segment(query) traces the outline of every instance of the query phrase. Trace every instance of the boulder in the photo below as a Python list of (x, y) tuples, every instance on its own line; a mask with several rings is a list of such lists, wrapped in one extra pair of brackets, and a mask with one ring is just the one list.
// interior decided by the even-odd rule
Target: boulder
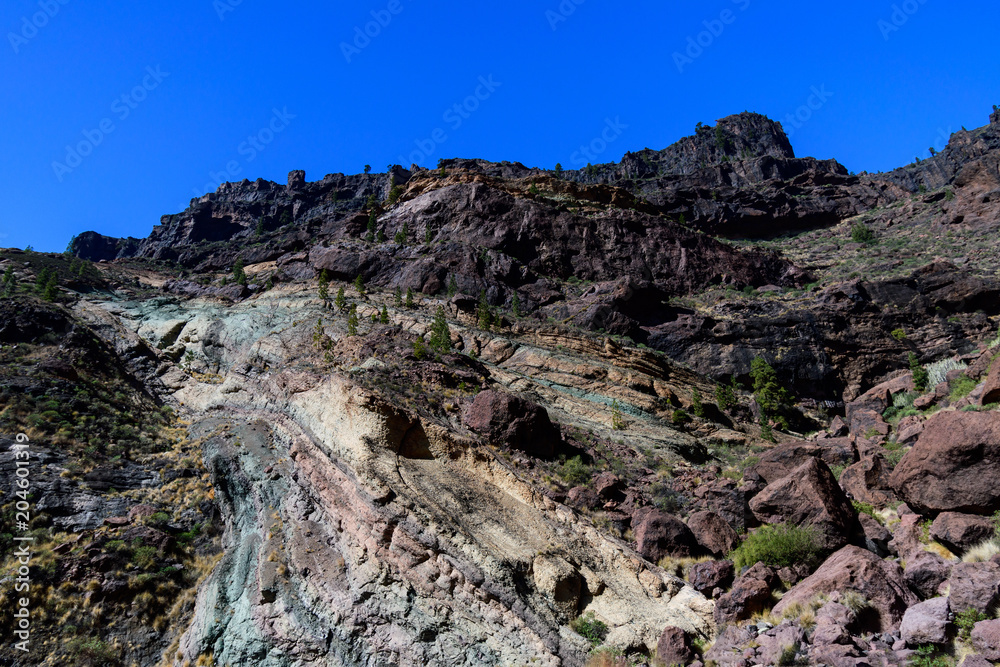
[(962, 662), (959, 667), (994, 667), (994, 664), (982, 656), (981, 655), (969, 654)]
[(624, 497), (625, 486), (617, 476), (610, 472), (602, 472), (594, 477), (592, 482), (594, 490), (601, 499), (607, 501), (621, 501)]
[(689, 665), (694, 655), (689, 636), (684, 630), (673, 626), (667, 626), (662, 632), (657, 644), (656, 657), (659, 662), (664, 665)]
[(914, 648), (922, 644), (942, 644), (948, 641), (948, 630), (950, 609), (948, 598), (944, 597), (938, 597), (915, 605), (906, 610), (900, 625), (900, 637), (905, 641), (907, 645)]
[(924, 429), (925, 425), (925, 420), (922, 416), (912, 415), (901, 419), (897, 427), (896, 442), (902, 444), (908, 444), (917, 439)]
[(891, 499), (886, 491), (889, 487), (890, 470), (881, 454), (866, 457), (845, 469), (840, 478), (839, 483), (848, 498), (880, 507), (886, 505)]
[(762, 633), (757, 638), (758, 647), (756, 653), (756, 663), (763, 665), (777, 665), (782, 664), (780, 659), (786, 649), (790, 647), (798, 649), (805, 639), (805, 630), (790, 621), (786, 621)]
[(847, 628), (854, 620), (854, 616), (846, 606), (836, 602), (827, 602), (816, 613), (816, 624), (811, 639), (813, 644), (817, 645), (828, 644), (849, 644), (851, 636)]
[(937, 596), (941, 587), (951, 576), (952, 565), (936, 554), (921, 550), (907, 560), (904, 578), (908, 586), (922, 598), (927, 599)]
[(703, 548), (714, 556), (724, 556), (731, 552), (739, 544), (739, 538), (735, 530), (720, 515), (710, 511), (699, 511), (691, 514), (688, 520), (688, 527), (694, 535), (697, 541)]
[(788, 523), (800, 526), (813, 526), (818, 529), (822, 546), (826, 550), (832, 551), (847, 544), (857, 525), (853, 509), (827, 465), (817, 458), (811, 458), (791, 472), (788, 476), (770, 484), (750, 501), (750, 506), (756, 518), (763, 523)]
[(464, 417), (465, 424), (472, 430), (484, 436), (493, 444), (519, 450), (539, 458), (550, 459), (560, 438), (558, 430), (553, 426), (545, 409), (534, 403), (502, 391), (486, 390), (479, 393), (466, 411)]
[(918, 512), (935, 514), (939, 512), (950, 511), (986, 514), (1000, 509), (1000, 486), (994, 482), (1000, 475), (1000, 412), (942, 412), (931, 418), (916, 443), (895, 468), (890, 477), (890, 484), (900, 497)]
[(797, 602), (804, 606), (816, 596), (850, 590), (858, 592), (868, 600), (877, 617), (877, 631), (888, 632), (897, 629), (907, 608), (917, 603), (919, 599), (907, 588), (901, 568), (895, 563), (882, 560), (868, 550), (848, 545), (830, 556), (817, 571), (787, 592), (773, 611), (778, 615)]
[(990, 365), (990, 369), (984, 384), (982, 394), (980, 400), (980, 405), (986, 405), (994, 403), (1000, 403), (1000, 363), (994, 362)]
[(733, 583), (735, 574), (733, 562), (729, 561), (708, 561), (701, 563), (697, 563), (688, 568), (687, 579), (691, 586), (704, 595), (711, 597), (715, 589), (726, 589)]
[[(760, 461), (746, 471), (749, 477), (759, 476), (766, 485), (782, 479), (811, 458), (821, 458), (830, 465), (838, 465), (854, 461), (854, 449), (849, 444), (849, 439), (839, 439), (832, 445), (834, 438), (813, 443), (797, 442), (778, 445), (760, 455)], [(845, 450), (842, 440), (848, 443), (849, 450)]]
[(655, 563), (666, 556), (683, 558), (692, 556), (697, 547), (697, 542), (686, 524), (676, 517), (656, 509), (646, 509), (637, 511), (633, 517), (634, 533), (637, 544), (637, 550), (647, 559)]
[(858, 518), (865, 538), (865, 546), (871, 551), (882, 557), (889, 555), (889, 543), (892, 536), (886, 528), (873, 517), (865, 513), (861, 513)]
[(958, 613), (971, 608), (983, 613), (988, 613), (994, 605), (1000, 604), (1000, 565), (993, 562), (980, 562), (978, 563), (958, 563), (953, 566), (948, 582), (949, 590), (949, 599), (953, 612)]
[(731, 591), (717, 599), (714, 615), (715, 622), (719, 627), (747, 619), (755, 613), (765, 611), (770, 605), (772, 601), (771, 589), (765, 582), (755, 578), (740, 577), (735, 583)]
[(751, 625), (744, 627), (732, 624), (720, 628), (719, 634), (712, 646), (704, 655), (705, 664), (714, 664), (720, 667), (746, 667), (751, 664), (743, 657), (746, 651), (757, 639), (757, 630)]
[(985, 620), (974, 624), (971, 634), (972, 645), (985, 660), (996, 661), (1000, 660), (1000, 620)]
[(934, 521), (930, 529), (930, 537), (940, 542), (954, 553), (961, 554), (973, 546), (993, 536), (994, 532), (994, 525), (990, 520), (983, 517), (953, 512), (943, 512)]
[(566, 496), (565, 503), (571, 507), (584, 510), (593, 508), (599, 505), (600, 500), (595, 491), (587, 487), (578, 486), (570, 489)]

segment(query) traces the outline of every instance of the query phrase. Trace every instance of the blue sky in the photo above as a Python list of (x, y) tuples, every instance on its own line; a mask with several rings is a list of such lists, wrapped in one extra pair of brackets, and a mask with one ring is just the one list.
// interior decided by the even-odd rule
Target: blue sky
[(466, 157), (519, 161), (533, 167), (574, 166), (574, 153), (600, 135), (609, 119), (623, 128), (596, 161), (617, 161), (625, 151), (665, 146), (722, 116), (750, 109), (783, 121), (798, 156), (835, 157), (853, 171), (892, 169), (942, 146), (949, 131), (985, 125), (992, 105), (1000, 103), (1000, 73), (995, 52), (1000, 10), (995, 2), (924, 0), (818, 3), (723, 0), (679, 3), (590, 0), (509, 0), (503, 3), (408, 0), (279, 3), (260, 0), (176, 0), (170, 3), (126, 3), (103, 0), (7, 0), (2, 14), (0, 54), (4, 99), (0, 112), (0, 245), (61, 252), (73, 234), (90, 229), (114, 236), (146, 236), (162, 214), (177, 212), (222, 180), (262, 177), (284, 183), (290, 169), (305, 169), (309, 181), (334, 172), (383, 171), (390, 162), (434, 166), (439, 158)]

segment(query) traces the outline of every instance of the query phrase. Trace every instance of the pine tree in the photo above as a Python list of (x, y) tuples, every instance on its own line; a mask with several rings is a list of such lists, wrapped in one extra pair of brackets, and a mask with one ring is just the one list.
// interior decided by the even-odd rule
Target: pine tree
[(359, 322), (357, 308), (357, 304), (352, 304), (349, 312), (347, 321), (348, 335), (353, 336), (357, 335)]
[(337, 312), (344, 312), (347, 304), (344, 287), (343, 289), (342, 285), (338, 290), (335, 300), (334, 304)]
[(433, 240), (433, 233), (431, 227), (427, 226), (425, 229), (425, 244), (431, 244)]
[(399, 201), (402, 193), (402, 189), (398, 185), (394, 185), (390, 190), (388, 200), (389, 204), (392, 205)]
[(242, 258), (238, 258), (233, 266), (232, 272), (234, 281), (239, 284), (245, 286), (247, 285), (247, 277), (244, 270), (244, 262)]
[(367, 228), (366, 241), (372, 242), (375, 240), (377, 223), (377, 214), (373, 211), (369, 216)]
[(453, 273), (449, 278), (448, 286), (447, 290), (447, 294), (449, 298), (455, 296), (458, 291), (458, 287), (456, 279)]
[(477, 309), (477, 318), (479, 327), (485, 331), (489, 331), (493, 319), (491, 309), (486, 297), (485, 291), (481, 289)]
[(13, 294), (16, 286), (16, 280), (12, 266), (8, 265), (4, 273), (2, 281), (3, 291), (3, 295), (10, 298)]
[(36, 276), (36, 290), (40, 295), (44, 290), (49, 278), (49, 268), (43, 268)]
[(387, 240), (386, 239), (385, 233), (383, 229), (379, 229), (376, 239), (378, 243), (383, 243)]
[(292, 218), (290, 212), (286, 210), (282, 214), (279, 221), (279, 225), (283, 227), (292, 224)]
[(705, 415), (705, 411), (699, 390), (695, 388), (692, 393), (692, 401), (691, 405), (693, 414), (702, 419)]
[(403, 303), (401, 291), (399, 287), (397, 287), (394, 292), (393, 299), (394, 306), (397, 308), (402, 307)]
[(920, 362), (918, 356), (914, 353), (910, 351), (908, 359), (909, 367), (912, 373), (914, 388), (918, 391), (922, 392), (927, 391), (929, 379), (929, 374), (925, 367)]
[(554, 174), (556, 178), (561, 178), (563, 174), (563, 168), (561, 164), (562, 163), (556, 163), (554, 170)]
[(431, 334), (429, 342), (432, 349), (442, 353), (447, 353), (452, 349), (451, 334), (449, 326), (446, 320), (445, 313), (443, 306), (439, 306), (431, 328)]
[(255, 230), (255, 236), (258, 237), (262, 236), (264, 232), (264, 219), (262, 215), (258, 221)]
[(405, 304), (405, 308), (411, 309), (415, 307), (414, 298), (412, 288), (408, 288), (406, 293)]
[(46, 301), (51, 302), (55, 301), (58, 293), (58, 274), (53, 270), (48, 276), (46, 283), (43, 290), (43, 299)]
[(383, 305), (380, 315), (379, 321), (381, 324), (386, 325), (390, 323), (389, 314), (388, 316), (387, 306)]
[(325, 308), (329, 307), (329, 280), (327, 270), (323, 269), (320, 273), (318, 281), (318, 296), (323, 302), (324, 309)]
[(354, 287), (360, 296), (365, 296), (365, 287), (362, 275), (360, 273), (356, 278), (354, 282)]
[(518, 294), (515, 290), (512, 297), (511, 308), (512, 314), (516, 317), (521, 317), (521, 306)]
[(365, 165), (364, 166), (364, 174), (370, 174), (371, 170), (371, 166), (367, 164)]

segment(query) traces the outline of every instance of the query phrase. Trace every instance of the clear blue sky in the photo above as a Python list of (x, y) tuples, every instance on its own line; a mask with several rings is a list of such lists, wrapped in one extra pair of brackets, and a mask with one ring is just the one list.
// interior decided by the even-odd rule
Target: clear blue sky
[[(114, 236), (146, 236), (161, 214), (177, 212), (220, 179), (264, 178), (284, 182), (291, 169), (305, 169), (309, 180), (404, 162), (436, 135), (440, 139), (419, 163), (431, 167), (442, 157), (479, 157), (551, 168), (558, 161), (569, 169), (578, 148), (601, 135), (607, 118), (628, 126), (596, 161), (617, 161), (625, 151), (665, 146), (724, 115), (751, 109), (780, 120), (809, 102), (813, 87), (824, 92), (807, 122), (796, 129), (785, 122), (798, 156), (834, 157), (854, 171), (891, 169), (925, 155), (950, 130), (985, 125), (991, 105), (1000, 102), (1000, 70), (996, 54), (1000, 9), (997, 3), (927, 0), (883, 1), (814, 3), (737, 0), (620, 3), (603, 0), (511, 0), (501, 3), (412, 0), (278, 3), (261, 0), (176, 0), (168, 3), (95, 0), (10, 0), (4, 3), (0, 55), (4, 100), (0, 112), (0, 245), (61, 252), (74, 233), (91, 229)], [(356, 28), (364, 31), (374, 12), (386, 25), (367, 26), (377, 36), (355, 42)], [(698, 37), (705, 46), (688, 61), (676, 61)]]

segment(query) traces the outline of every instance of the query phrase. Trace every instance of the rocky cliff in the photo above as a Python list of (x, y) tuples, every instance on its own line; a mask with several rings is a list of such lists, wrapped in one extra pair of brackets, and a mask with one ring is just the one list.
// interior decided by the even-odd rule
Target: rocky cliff
[(35, 538), (30, 572), (33, 643), (28, 655), (0, 648), (5, 665), (353, 665), (896, 664), (968, 654), (965, 665), (1000, 657), (992, 615), (1000, 600), (995, 488), (1000, 372), (995, 362), (1000, 293), (996, 255), (999, 115), (986, 127), (957, 134), (938, 156), (886, 174), (852, 176), (836, 162), (796, 157), (779, 124), (749, 113), (724, 118), (663, 150), (629, 153), (618, 163), (565, 172), (465, 159), (310, 182), (297, 170), (281, 185), (261, 180), (227, 184), (163, 220), (146, 239), (113, 239), (90, 232), (75, 237), (72, 256), (0, 251), (0, 419), (7, 454), (0, 461), (0, 509), (11, 522), (18, 508), (16, 433), (33, 443), (29, 526), (0, 535), (6, 583), (17, 577), (15, 531)]

